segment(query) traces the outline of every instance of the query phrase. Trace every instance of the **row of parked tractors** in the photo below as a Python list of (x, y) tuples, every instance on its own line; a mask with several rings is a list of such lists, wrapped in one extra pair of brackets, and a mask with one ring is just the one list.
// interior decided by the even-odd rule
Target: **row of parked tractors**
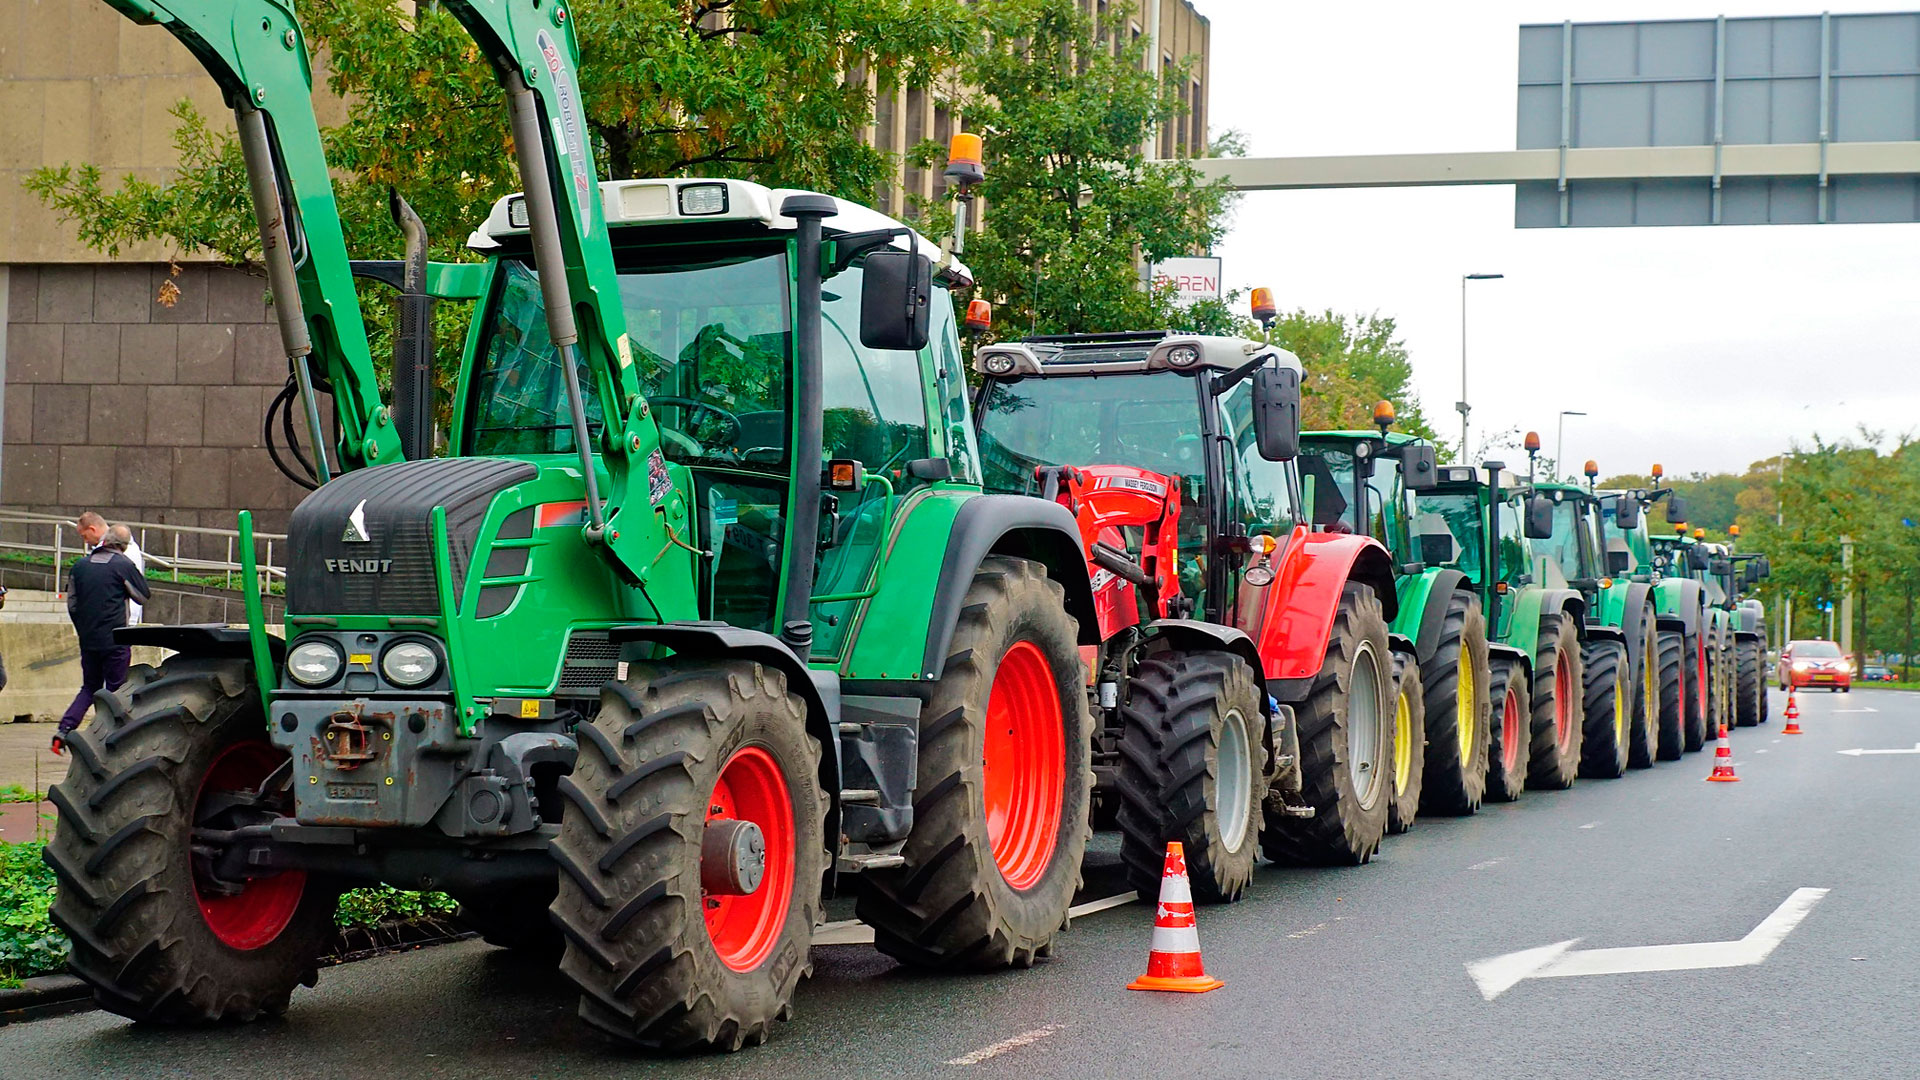
[[(219, 83), (234, 116), (289, 375), (264, 428), (283, 470), (310, 489), (287, 524), (283, 634), (269, 633), (243, 512), (247, 625), (126, 627), (119, 640), (172, 651), (99, 698), (58, 787), (53, 917), (72, 940), (71, 966), (105, 1007), (146, 1022), (197, 1023), (276, 1013), (317, 976), (341, 889), (375, 883), (448, 892), (489, 942), (556, 960), (593, 1026), (639, 1046), (734, 1048), (763, 1041), (790, 1008), (828, 902), (849, 895), (879, 949), (906, 965), (951, 971), (1027, 965), (1050, 953), (1069, 916), (1091, 827), (1116, 826), (1133, 883), (1153, 889), (1167, 842), (1184, 841), (1197, 898), (1228, 902), (1248, 889), (1259, 856), (1290, 864), (1363, 864), (1390, 830), (1698, 749), (1711, 724), (1762, 720), (1757, 613), (1734, 599), (1760, 563), (1689, 539), (1652, 538), (1644, 515), (1666, 490), (1601, 491), (1519, 477), (1496, 463), (1438, 466), (1432, 446), (1390, 432), (1300, 433), (1300, 362), (1264, 341), (1153, 332), (984, 345), (966, 372), (952, 294), (973, 284), (959, 249), (850, 201), (730, 179), (646, 178), (602, 181), (584, 130), (571, 6), (534, 0), (446, 3), (498, 77), (521, 191), (498, 199), (459, 262), (431, 262), (420, 220), (395, 196), (404, 260), (350, 260), (313, 107), (309, 49), (285, 0), (108, 0), (130, 19), (167, 27)], [(390, 381), (373, 367), (355, 277), (399, 291)], [(472, 311), (460, 357), (434, 360), (434, 302)], [(946, 174), (962, 196), (980, 177), (979, 140), (963, 136)], [(433, 386), (453, 386), (445, 452), (436, 451)]]

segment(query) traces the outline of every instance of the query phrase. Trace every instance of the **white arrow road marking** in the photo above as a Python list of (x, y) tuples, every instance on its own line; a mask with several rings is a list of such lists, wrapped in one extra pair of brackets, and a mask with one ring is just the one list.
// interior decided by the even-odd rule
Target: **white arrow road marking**
[(1720, 968), (1759, 965), (1830, 890), (1823, 888), (1798, 889), (1741, 940), (1585, 950), (1573, 950), (1580, 938), (1467, 963), (1465, 968), (1488, 1002), (1525, 979)]
[(1877, 709), (1869, 707), (1854, 709), (1839, 709), (1831, 710), (1832, 713), (1837, 714), (1862, 713), (1877, 713)]
[(1837, 753), (1848, 756), (1879, 755), (1897, 755), (1920, 754), (1920, 743), (1916, 743), (1912, 749), (1874, 749), (1856, 748), (1837, 751)]
[(963, 1066), (976, 1065), (1005, 1053), (1031, 1044), (1047, 1037), (1063, 1029), (1066, 1025), (1056, 1023), (1028, 1031), (947, 1061), (946, 1065)]

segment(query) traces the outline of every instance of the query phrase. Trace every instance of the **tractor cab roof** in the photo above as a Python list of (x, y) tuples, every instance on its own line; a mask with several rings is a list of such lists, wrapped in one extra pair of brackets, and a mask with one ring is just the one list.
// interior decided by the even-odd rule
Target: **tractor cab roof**
[[(1486, 469), (1465, 465), (1443, 465), (1437, 467), (1435, 490), (1454, 491), (1469, 488), (1481, 488), (1486, 486)], [(1510, 495), (1524, 485), (1523, 479), (1504, 467), (1498, 472), (1502, 492)]]
[[(1382, 434), (1376, 430), (1327, 430), (1323, 431), (1302, 431), (1301, 438), (1305, 441), (1352, 441), (1382, 439)], [(1397, 431), (1390, 431), (1384, 434), (1385, 441), (1392, 446), (1422, 443), (1426, 441), (1420, 437)]]
[[(772, 189), (749, 181), (727, 179), (647, 178), (600, 182), (599, 191), (606, 220), (613, 230), (662, 225), (759, 227), (769, 232), (785, 232), (797, 229), (797, 221), (778, 212), (788, 196), (818, 194), (797, 189)], [(886, 230), (905, 230), (891, 242), (895, 248), (916, 251), (940, 262), (941, 248), (908, 226), (871, 208), (835, 198), (835, 213), (822, 219), (825, 235)], [(507, 240), (527, 235), (528, 219), (523, 193), (513, 193), (496, 201), (483, 224), (469, 235), (468, 248), (485, 255), (502, 250)], [(958, 259), (948, 258), (942, 272), (949, 284), (971, 285), (971, 273)]]
[(984, 346), (975, 351), (974, 365), (976, 372), (997, 378), (1091, 376), (1171, 371), (1184, 373), (1207, 369), (1230, 372), (1260, 357), (1280, 366), (1304, 371), (1296, 355), (1278, 346), (1242, 338), (1189, 334), (1165, 330), (1121, 333), (1039, 336)]

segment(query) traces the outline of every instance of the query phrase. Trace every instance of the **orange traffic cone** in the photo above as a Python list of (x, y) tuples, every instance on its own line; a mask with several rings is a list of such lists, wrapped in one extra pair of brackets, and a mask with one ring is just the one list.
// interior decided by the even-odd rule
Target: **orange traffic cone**
[(1735, 774), (1728, 728), (1720, 724), (1713, 771), (1706, 780), (1718, 782), (1737, 782), (1740, 778)]
[(1154, 926), (1147, 972), (1129, 984), (1127, 989), (1198, 993), (1212, 990), (1225, 985), (1204, 972), (1198, 941), (1196, 921), (1184, 857), (1183, 844), (1171, 841), (1167, 848), (1161, 889)]
[(1789, 697), (1784, 714), (1788, 722), (1782, 730), (1782, 734), (1802, 734), (1803, 730), (1798, 723), (1799, 712), (1794, 690), (1790, 688)]

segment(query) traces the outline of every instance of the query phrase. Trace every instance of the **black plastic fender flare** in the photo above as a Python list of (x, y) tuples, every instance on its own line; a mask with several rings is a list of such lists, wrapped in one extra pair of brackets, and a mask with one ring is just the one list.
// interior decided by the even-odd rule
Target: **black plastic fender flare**
[[(192, 656), (252, 660), (251, 639), (248, 629), (225, 624), (189, 624), (175, 625), (141, 624), (114, 629), (114, 639), (119, 645), (160, 647)], [(270, 654), (277, 663), (284, 659), (288, 642), (274, 635), (267, 635)]]
[(1436, 650), (1453, 593), (1457, 591), (1466, 591), (1472, 594), (1472, 587), (1465, 574), (1457, 570), (1444, 569), (1437, 572), (1429, 588), (1415, 646), (1416, 661), (1422, 666), (1429, 661)]
[(1064, 587), (1066, 610), (1078, 623), (1080, 645), (1100, 645), (1098, 625), (1085, 556), (1073, 516), (1059, 503), (1022, 495), (981, 495), (967, 500), (956, 513), (934, 593), (921, 672), (923, 681), (941, 678), (962, 605), (975, 573), (986, 556), (998, 554), (1032, 559), (1045, 566), (1050, 576)]

